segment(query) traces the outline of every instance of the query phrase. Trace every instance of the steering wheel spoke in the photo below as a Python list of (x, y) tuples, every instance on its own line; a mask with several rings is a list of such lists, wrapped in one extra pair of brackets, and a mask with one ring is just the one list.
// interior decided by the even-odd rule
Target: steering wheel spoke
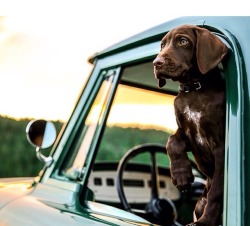
[(151, 166), (151, 199), (154, 199), (159, 198), (159, 178), (158, 169), (156, 161), (156, 153), (154, 152), (150, 152), (151, 156), (152, 165)]

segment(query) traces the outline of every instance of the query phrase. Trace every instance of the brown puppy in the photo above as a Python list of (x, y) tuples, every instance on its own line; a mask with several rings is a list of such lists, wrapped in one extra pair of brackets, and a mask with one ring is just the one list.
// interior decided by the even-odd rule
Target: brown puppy
[(190, 162), (187, 156), (187, 151), (192, 151), (199, 169), (207, 176), (207, 183), (203, 195), (198, 201), (195, 210), (195, 214), (198, 220), (188, 225), (193, 226), (203, 225), (210, 226), (218, 226), (221, 222), (223, 207), (224, 154), (225, 128), (225, 83), (217, 66), (221, 61), (228, 51), (228, 49), (224, 43), (212, 33), (205, 29), (189, 25), (185, 25), (172, 30), (163, 37), (161, 45), (161, 50), (153, 63), (155, 76), (159, 81), (160, 88), (166, 84), (165, 79), (171, 79), (180, 83), (180, 90), (174, 102), (176, 118), (178, 126), (176, 133), (170, 137), (166, 146), (171, 162), (171, 175), (173, 183), (181, 192), (189, 189), (194, 179)]

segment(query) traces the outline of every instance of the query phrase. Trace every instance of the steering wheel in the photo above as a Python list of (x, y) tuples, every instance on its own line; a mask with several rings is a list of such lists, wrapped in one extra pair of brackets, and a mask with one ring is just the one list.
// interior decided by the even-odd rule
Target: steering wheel
[(165, 199), (159, 198), (159, 190), (158, 169), (156, 161), (156, 153), (162, 153), (167, 154), (165, 146), (160, 145), (156, 144), (145, 144), (136, 146), (129, 150), (123, 157), (120, 161), (117, 170), (117, 189), (120, 200), (123, 206), (126, 211), (133, 212), (130, 206), (127, 201), (124, 191), (123, 186), (123, 173), (127, 164), (129, 160), (135, 157), (136, 155), (147, 152), (150, 153), (152, 163), (150, 167), (151, 177), (151, 198), (148, 204), (147, 204), (145, 216), (143, 217), (153, 223), (164, 225), (166, 226), (179, 225), (176, 221), (177, 215), (176, 209), (174, 203), (169, 199)]

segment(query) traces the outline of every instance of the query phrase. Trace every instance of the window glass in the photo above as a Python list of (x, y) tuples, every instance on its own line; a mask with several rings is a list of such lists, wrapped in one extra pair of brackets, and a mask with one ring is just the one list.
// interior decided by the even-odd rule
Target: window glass
[(105, 110), (107, 106), (107, 103), (111, 89), (114, 75), (111, 75), (106, 78), (103, 82), (95, 99), (93, 103), (89, 113), (85, 121), (85, 123), (81, 130), (79, 139), (76, 140), (76, 144), (74, 146), (75, 152), (76, 154), (72, 162), (73, 162), (71, 166), (67, 169), (65, 173), (69, 178), (74, 179), (78, 178), (81, 174), (82, 169), (84, 165), (87, 155), (95, 133), (98, 127), (103, 119), (103, 115)]
[[(156, 143), (165, 145), (170, 134), (173, 134), (177, 127), (174, 112), (173, 103), (175, 96), (165, 92), (158, 92), (162, 90), (157, 88), (157, 82), (151, 72), (148, 76), (151, 80), (151, 87), (156, 86), (155, 90), (149, 88), (149, 80), (143, 68), (142, 64), (139, 71), (139, 66), (135, 66), (137, 70), (129, 69), (125, 69), (123, 72), (121, 84), (119, 83), (115, 96), (108, 118), (104, 133), (96, 158), (97, 161), (114, 161), (118, 162), (129, 149), (137, 145), (148, 143)], [(150, 155), (138, 157), (135, 161), (150, 161)], [(145, 79), (139, 78), (138, 73), (133, 77), (133, 72), (138, 72), (145, 77)], [(133, 78), (133, 82), (127, 82), (129, 77)], [(163, 159), (160, 156), (159, 159)]]

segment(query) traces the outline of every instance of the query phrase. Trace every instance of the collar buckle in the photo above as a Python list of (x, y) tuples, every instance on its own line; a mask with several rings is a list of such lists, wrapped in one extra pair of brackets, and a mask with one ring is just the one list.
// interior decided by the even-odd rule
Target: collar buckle
[(195, 82), (194, 84), (193, 82), (195, 90), (197, 90), (201, 89), (201, 85), (200, 82)]

